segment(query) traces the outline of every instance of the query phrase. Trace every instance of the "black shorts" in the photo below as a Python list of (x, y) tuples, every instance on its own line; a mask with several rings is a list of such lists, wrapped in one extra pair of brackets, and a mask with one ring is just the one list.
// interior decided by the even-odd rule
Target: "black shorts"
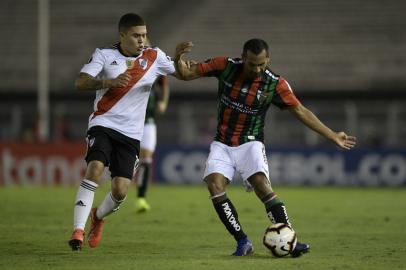
[(108, 166), (111, 173), (111, 177), (113, 178), (117, 176), (132, 179), (134, 168), (137, 165), (140, 148), (140, 142), (137, 140), (124, 135), (114, 130), (100, 126), (94, 126), (87, 131), (87, 153), (85, 159), (88, 164), (90, 161), (97, 160), (103, 162), (105, 166)]

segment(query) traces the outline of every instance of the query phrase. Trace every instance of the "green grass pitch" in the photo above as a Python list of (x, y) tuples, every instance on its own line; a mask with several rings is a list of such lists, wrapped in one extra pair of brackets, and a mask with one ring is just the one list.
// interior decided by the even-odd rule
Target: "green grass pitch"
[[(134, 187), (119, 212), (107, 218), (101, 245), (95, 250), (85, 246), (81, 252), (72, 252), (67, 244), (72, 228), (73, 207), (76, 188), (48, 187), (0, 187), (0, 269), (140, 269), (144, 270), (153, 269), (212, 269), (309, 269), (313, 270), (324, 269), (406, 269), (406, 189), (372, 188), (320, 188), (276, 187), (276, 191), (285, 202), (292, 223), (301, 241), (311, 243), (311, 252), (299, 258), (273, 258), (261, 243), (264, 230), (269, 223), (263, 207), (254, 194), (245, 192), (240, 185), (232, 185), (227, 192), (238, 210), (241, 223), (254, 244), (255, 252), (252, 256), (239, 258), (230, 256), (235, 247), (234, 241), (219, 221), (208, 197), (208, 193), (204, 186), (162, 186), (156, 185), (151, 187), (148, 198), (153, 210), (144, 214), (135, 214), (134, 209)], [(106, 184), (96, 192), (95, 204), (99, 204), (110, 187)]]

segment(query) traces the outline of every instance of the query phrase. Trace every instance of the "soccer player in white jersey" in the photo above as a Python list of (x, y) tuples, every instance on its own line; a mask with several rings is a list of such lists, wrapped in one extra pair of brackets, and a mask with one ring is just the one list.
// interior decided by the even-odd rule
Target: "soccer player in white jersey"
[[(109, 48), (96, 49), (89, 61), (81, 70), (78, 78), (75, 83), (77, 89), (83, 91), (96, 91), (96, 97), (94, 103), (94, 112), (90, 115), (87, 134), (87, 151), (85, 159), (87, 163), (85, 177), (82, 181), (76, 195), (74, 210), (73, 234), (68, 242), (73, 251), (82, 249), (85, 233), (85, 224), (90, 213), (91, 227), (88, 234), (88, 243), (90, 247), (97, 247), (101, 239), (104, 217), (118, 210), (121, 203), (125, 200), (139, 153), (140, 141), (142, 137), (147, 103), (151, 87), (158, 77), (170, 74), (178, 77), (173, 63), (170, 58), (158, 48), (146, 47), (147, 28), (143, 19), (137, 14), (130, 13), (122, 16), (119, 22), (119, 43)], [(106, 166), (108, 166), (112, 176), (111, 189), (98, 208), (92, 208), (95, 191), (101, 179)]]

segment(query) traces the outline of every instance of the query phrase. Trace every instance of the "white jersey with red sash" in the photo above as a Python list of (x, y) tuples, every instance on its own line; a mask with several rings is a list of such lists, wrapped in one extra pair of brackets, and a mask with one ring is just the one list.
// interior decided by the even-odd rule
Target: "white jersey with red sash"
[(97, 90), (94, 105), (94, 112), (90, 115), (88, 128), (95, 126), (101, 126), (113, 129), (127, 136), (138, 140), (142, 139), (143, 130), (147, 103), (151, 88), (158, 76), (171, 74), (175, 72), (175, 68), (172, 60), (162, 51), (158, 48), (145, 48), (137, 57), (127, 57), (121, 54), (117, 45), (109, 48), (96, 49), (88, 64), (84, 65), (80, 71), (101, 79), (113, 79), (127, 70), (132, 78), (128, 86), (108, 89)]

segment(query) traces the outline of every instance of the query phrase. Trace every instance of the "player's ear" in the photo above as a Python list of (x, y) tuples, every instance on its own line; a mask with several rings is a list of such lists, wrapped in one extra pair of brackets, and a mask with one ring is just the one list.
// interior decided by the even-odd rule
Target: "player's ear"
[(270, 65), (271, 61), (271, 56), (269, 52), (267, 58), (266, 62), (267, 60), (267, 65)]

